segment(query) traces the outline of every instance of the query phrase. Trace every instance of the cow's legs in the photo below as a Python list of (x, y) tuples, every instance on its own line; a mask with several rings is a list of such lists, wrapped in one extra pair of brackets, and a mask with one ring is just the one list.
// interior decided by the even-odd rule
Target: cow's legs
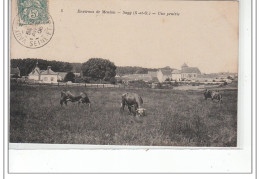
[(129, 114), (131, 114), (132, 113), (131, 106), (128, 105)]
[(125, 104), (123, 100), (121, 103), (120, 111), (123, 112), (125, 107)]
[(136, 116), (137, 108), (138, 108), (138, 104), (134, 104), (133, 107), (134, 107), (133, 111), (133, 115)]

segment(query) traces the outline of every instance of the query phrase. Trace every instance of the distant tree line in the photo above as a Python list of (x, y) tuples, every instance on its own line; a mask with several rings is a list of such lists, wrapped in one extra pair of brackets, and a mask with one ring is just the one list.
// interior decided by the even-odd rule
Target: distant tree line
[[(19, 67), (21, 76), (27, 76), (35, 67), (38, 61), (38, 67), (42, 70), (46, 70), (48, 66), (51, 66), (51, 69), (56, 72), (71, 72), (66, 75), (65, 81), (80, 82), (91, 82), (95, 81), (106, 82), (114, 84), (117, 83), (115, 78), (116, 74), (120, 76), (128, 74), (146, 74), (150, 71), (157, 71), (157, 69), (146, 68), (129, 66), (123, 67), (118, 67), (112, 62), (107, 59), (99, 58), (91, 58), (84, 63), (72, 63), (57, 61), (51, 61), (42, 59), (32, 58), (28, 58), (24, 59), (11, 59), (11, 67), (14, 68)], [(79, 77), (75, 77), (75, 76), (72, 72), (82, 73), (83, 76)]]
[(156, 71), (159, 69), (149, 68), (145, 68), (133, 66), (129, 66), (123, 67), (119, 66), (121, 67), (117, 67), (116, 72), (116, 74), (120, 76), (128, 74), (147, 74), (149, 70), (150, 71)]
[(38, 67), (42, 70), (46, 70), (48, 66), (51, 66), (51, 69), (56, 72), (70, 72), (73, 68), (72, 64), (71, 64), (67, 62), (55, 61), (50, 61), (41, 59), (31, 58), (28, 58), (24, 59), (11, 59), (11, 67), (14, 68), (19, 67), (21, 76), (25, 76), (29, 74), (35, 67), (38, 60)]

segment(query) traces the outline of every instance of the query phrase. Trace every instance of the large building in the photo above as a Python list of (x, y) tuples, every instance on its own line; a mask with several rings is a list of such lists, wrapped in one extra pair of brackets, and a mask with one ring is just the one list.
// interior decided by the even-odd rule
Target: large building
[(177, 81), (181, 81), (182, 77), (181, 72), (181, 70), (173, 70), (172, 73), (172, 78), (171, 76), (172, 80)]
[(164, 69), (159, 69), (157, 72), (157, 77), (159, 82), (163, 82), (167, 80), (169, 80), (169, 82), (172, 78), (172, 70), (169, 68), (162, 68)]
[(184, 63), (181, 68), (180, 74), (181, 72), (181, 78), (184, 79), (195, 79), (197, 78), (199, 74), (201, 74), (200, 70), (196, 67), (190, 67), (185, 63)]
[(58, 79), (58, 73), (55, 72), (51, 70), (51, 66), (49, 66), (48, 65), (47, 70), (40, 70), (39, 66), (38, 68), (38, 62), (35, 67), (32, 71), (28, 76), (29, 81), (30, 80), (33, 80), (34, 82), (43, 83), (57, 83)]
[(146, 82), (161, 82), (159, 83), (166, 81), (173, 81), (192, 80), (197, 79), (200, 74), (201, 74), (200, 70), (196, 67), (190, 67), (186, 64), (185, 63), (181, 66), (181, 70), (170, 68), (169, 66), (159, 69), (156, 71), (148, 71), (148, 73), (146, 74), (131, 74), (122, 76), (121, 79), (125, 81), (129, 81), (142, 80)]
[[(200, 70), (196, 67), (190, 67), (185, 63), (181, 66), (181, 70), (173, 69), (169, 68), (171, 67), (166, 67), (158, 70), (157, 73), (157, 78), (159, 82), (163, 82), (167, 80), (176, 81), (186, 80), (190, 80), (197, 79), (199, 74), (201, 74)], [(148, 72), (148, 74), (153, 74), (153, 72)]]

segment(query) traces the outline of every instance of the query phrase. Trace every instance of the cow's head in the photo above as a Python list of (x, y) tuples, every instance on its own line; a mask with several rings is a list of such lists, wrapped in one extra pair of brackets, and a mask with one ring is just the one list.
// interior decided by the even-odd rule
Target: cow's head
[(147, 110), (143, 108), (138, 108), (136, 111), (138, 116), (145, 116), (146, 115), (145, 111)]

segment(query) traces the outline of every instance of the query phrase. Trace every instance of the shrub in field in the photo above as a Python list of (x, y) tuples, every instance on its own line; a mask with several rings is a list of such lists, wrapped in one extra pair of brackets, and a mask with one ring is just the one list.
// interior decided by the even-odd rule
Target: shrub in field
[(75, 79), (75, 83), (84, 83), (84, 79), (80, 77), (76, 77)]
[(65, 77), (64, 80), (65, 82), (72, 81), (70, 82), (75, 82), (75, 74), (72, 72), (68, 72)]
[(117, 80), (116, 81), (115, 77), (111, 77), (110, 80), (111, 85), (112, 84), (116, 84)]
[(123, 84), (121, 83), (123, 83), (123, 80), (121, 79), (117, 79), (117, 83)]
[(179, 86), (179, 84), (176, 80), (173, 84), (172, 82), (172, 86)]
[(84, 82), (89, 83), (91, 82), (92, 78), (90, 77), (85, 77), (83, 78)]

